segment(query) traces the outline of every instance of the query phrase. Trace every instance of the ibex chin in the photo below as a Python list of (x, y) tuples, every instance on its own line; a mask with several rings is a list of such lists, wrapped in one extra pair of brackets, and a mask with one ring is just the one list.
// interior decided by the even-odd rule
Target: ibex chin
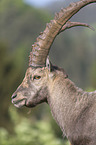
[(17, 89), (12, 96), (12, 103), (18, 108), (23, 106), (30, 107), (34, 107), (38, 104), (42, 103), (43, 102), (47, 102), (49, 105), (51, 109), (52, 114), (54, 118), (60, 127), (63, 132), (63, 133), (68, 139), (71, 143), (73, 145), (96, 145), (96, 91), (92, 92), (86, 92), (79, 88), (75, 86), (75, 85), (68, 77), (66, 73), (63, 69), (56, 66), (53, 66), (49, 60), (48, 54), (51, 46), (56, 36), (61, 32), (71, 27), (78, 26), (83, 26), (88, 27), (92, 29), (92, 27), (85, 23), (73, 22), (67, 21), (83, 7), (91, 3), (96, 3), (96, 0), (82, 0), (74, 3), (71, 3), (68, 7), (63, 9), (58, 13), (56, 13), (55, 17), (50, 23), (46, 25), (46, 29), (42, 32), (41, 32), (39, 37), (38, 37), (36, 42), (32, 45), (32, 52), (30, 52), (29, 61), (29, 66), (26, 72), (25, 78), (21, 84)]

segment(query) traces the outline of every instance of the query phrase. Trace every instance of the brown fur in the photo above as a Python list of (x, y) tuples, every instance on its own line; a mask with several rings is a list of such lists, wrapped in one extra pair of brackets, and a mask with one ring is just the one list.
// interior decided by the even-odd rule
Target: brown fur
[[(31, 67), (29, 67), (26, 73), (25, 78), (20, 86), (13, 95), (12, 97), (12, 101), (15, 105), (17, 107), (27, 106), (28, 107), (33, 107), (43, 102), (48, 102), (49, 105), (53, 116), (63, 132), (63, 133), (70, 141), (72, 145), (95, 145), (96, 139), (96, 91), (88, 93), (77, 87), (75, 85), (72, 81), (67, 78), (65, 74), (67, 74), (63, 70), (57, 67), (53, 67), (52, 71), (50, 72), (46, 67), (42, 69), (43, 68), (39, 68), (35, 69)], [(36, 75), (41, 76), (40, 80), (34, 80), (34, 75)], [(22, 85), (26, 83), (27, 83), (29, 87), (27, 89), (27, 85)]]
[(90, 25), (83, 23), (73, 22), (69, 22), (69, 19), (75, 14), (82, 8), (87, 5), (91, 3), (96, 3), (96, 0), (81, 0), (77, 2), (70, 4), (67, 8), (61, 9), (61, 11), (55, 15), (55, 17), (50, 23), (46, 25), (46, 27), (45, 31), (41, 33), (37, 40), (32, 46), (32, 52), (30, 52), (29, 61), (29, 67), (26, 72), (24, 80), (14, 93), (12, 96), (12, 102), (16, 107), (20, 107), (24, 106), (29, 107), (34, 107), (39, 104), (45, 102), (49, 104), (52, 114), (54, 118), (60, 127), (63, 132), (64, 135), (68, 138), (71, 143), (71, 145), (96, 145), (96, 91), (88, 93), (77, 87), (75, 85), (69, 78), (68, 80), (68, 76), (66, 73), (62, 68), (58, 68), (57, 66), (52, 66), (48, 56), (50, 48), (56, 36), (63, 31), (70, 28), (78, 25), (81, 26), (89, 27), (89, 28), (93, 29)]

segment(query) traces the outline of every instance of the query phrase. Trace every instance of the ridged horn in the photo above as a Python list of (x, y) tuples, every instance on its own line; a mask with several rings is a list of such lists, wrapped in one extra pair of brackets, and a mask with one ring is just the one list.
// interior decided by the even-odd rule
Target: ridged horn
[(68, 27), (69, 26), (65, 24), (68, 24), (68, 20), (82, 8), (87, 5), (91, 3), (95, 3), (96, 1), (96, 0), (80, 0), (80, 1), (73, 3), (70, 4), (67, 8), (61, 9), (61, 11), (60, 12), (55, 14), (55, 18), (53, 20), (52, 19), (50, 23), (46, 24), (46, 27), (43, 33), (42, 31), (37, 39), (37, 40), (32, 46), (32, 51), (30, 52), (29, 61), (29, 66), (38, 67), (44, 67), (46, 63), (46, 59), (49, 53), (50, 49), (51, 46), (55, 38), (60, 32), (64, 31), (64, 30), (77, 25), (82, 26), (89, 27), (90, 29), (90, 26), (86, 24), (80, 23), (82, 24), (78, 23), (79, 24), (75, 23), (70, 23), (73, 24)]

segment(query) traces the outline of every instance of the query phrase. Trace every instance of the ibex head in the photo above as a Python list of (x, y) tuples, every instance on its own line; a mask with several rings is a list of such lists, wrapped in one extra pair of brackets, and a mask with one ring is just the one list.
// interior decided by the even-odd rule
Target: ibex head
[(35, 68), (31, 66), (27, 69), (24, 80), (23, 81), (21, 84), (17, 89), (12, 96), (12, 104), (13, 102), (15, 106), (19, 108), (20, 107), (25, 106), (29, 107), (33, 107), (43, 102), (47, 102), (47, 98), (49, 97), (49, 90), (48, 92), (49, 87), (47, 86), (52, 86), (52, 82), (53, 83), (55, 78), (57, 77), (57, 74), (60, 70), (60, 74), (61, 72), (63, 76), (64, 75), (65, 79), (67, 76), (63, 69), (57, 68), (56, 66), (52, 66), (52, 65), (49, 60), (49, 58), (48, 57), (46, 62), (47, 62), (45, 67), (39, 67)]
[(52, 66), (52, 65), (49, 60), (48, 56), (50, 49), (50, 48), (56, 36), (61, 32), (72, 27), (77, 26), (84, 26), (88, 27), (92, 29), (92, 27), (87, 24), (83, 23), (76, 22), (72, 22), (68, 21), (69, 19), (83, 7), (89, 4), (90, 3), (96, 2), (96, 0), (81, 0), (81, 1), (74, 3), (70, 4), (67, 8), (62, 9), (59, 13), (56, 13), (55, 17), (50, 23), (46, 25), (46, 28), (43, 33), (42, 31), (37, 39), (37, 40), (32, 46), (32, 51), (30, 52), (29, 61), (29, 66), (26, 72), (25, 78), (24, 79), (20, 86), (17, 89), (12, 96), (12, 103), (17, 107), (25, 106), (29, 107), (33, 107), (42, 102), (46, 102), (48, 97), (49, 96), (50, 96), (49, 86), (54, 84), (54, 80), (58, 78), (60, 75), (60, 74), (64, 76), (65, 79), (67, 76), (65, 72), (61, 69), (57, 67)]

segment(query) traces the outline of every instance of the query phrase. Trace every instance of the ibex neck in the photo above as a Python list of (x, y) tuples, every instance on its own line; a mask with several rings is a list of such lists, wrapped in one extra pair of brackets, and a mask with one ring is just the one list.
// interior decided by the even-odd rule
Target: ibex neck
[[(75, 118), (77, 118), (77, 114), (76, 112), (80, 113), (78, 112), (80, 111), (81, 113), (81, 111), (79, 108), (77, 112), (77, 107), (76, 107), (79, 102), (80, 104), (80, 100), (84, 101), (82, 100), (82, 96), (87, 92), (85, 92), (81, 89), (80, 89), (73, 84), (75, 83), (72, 83), (69, 79), (65, 79), (63, 80), (57, 79), (51, 88), (49, 89), (50, 93), (50, 97), (48, 98), (48, 102), (50, 106), (52, 113), (53, 116), (56, 121), (62, 130), (65, 135), (69, 133), (67, 132), (70, 132), (71, 126), (74, 121)], [(82, 107), (81, 108), (82, 110)]]

